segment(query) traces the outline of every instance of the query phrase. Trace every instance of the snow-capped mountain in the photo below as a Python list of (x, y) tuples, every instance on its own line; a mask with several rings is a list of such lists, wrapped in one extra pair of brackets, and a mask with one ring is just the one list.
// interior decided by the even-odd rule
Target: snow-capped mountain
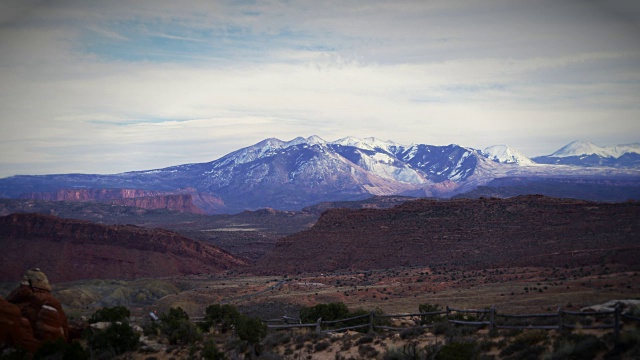
[[(32, 176), (16, 176), (0, 179), (0, 197), (18, 198), (23, 193), (56, 191), (70, 188), (111, 189), (118, 188), (172, 191), (188, 188), (206, 194), (212, 194), (223, 200), (228, 212), (269, 207), (280, 209), (297, 209), (324, 201), (354, 200), (377, 195), (403, 194), (417, 196), (434, 196), (447, 197), (483, 185), (496, 178), (512, 176), (551, 176), (617, 174), (640, 176), (640, 171), (632, 169), (609, 169), (544, 165), (537, 166), (528, 158), (515, 150), (503, 145), (490, 147), (482, 151), (457, 145), (438, 146), (421, 144), (406, 146), (394, 142), (370, 138), (361, 139), (350, 137), (328, 142), (316, 136), (305, 138), (300, 137), (287, 141), (271, 138), (233, 152), (211, 162), (179, 165), (166, 168), (109, 175), (71, 174)], [(633, 156), (640, 158), (640, 154), (626, 152), (615, 161), (635, 161)], [(569, 155), (565, 157), (549, 157), (552, 161), (576, 158)], [(618, 152), (626, 149), (619, 145)], [(636, 149), (632, 144), (627, 148)]]
[(566, 165), (591, 166), (626, 167), (636, 167), (640, 166), (640, 143), (602, 147), (587, 141), (581, 140), (577, 140), (566, 145), (550, 155), (546, 156), (537, 157), (533, 159), (536, 163)]
[(501, 163), (513, 164), (526, 165), (534, 165), (535, 163), (529, 158), (524, 155), (518, 151), (506, 145), (495, 145), (486, 148), (483, 152), (483, 155), (491, 160)]

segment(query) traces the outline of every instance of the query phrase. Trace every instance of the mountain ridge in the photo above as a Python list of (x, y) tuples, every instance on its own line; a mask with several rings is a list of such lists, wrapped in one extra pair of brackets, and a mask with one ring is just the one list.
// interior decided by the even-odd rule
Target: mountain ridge
[[(530, 159), (506, 145), (490, 147), (483, 151), (454, 144), (443, 146), (421, 144), (403, 145), (370, 137), (362, 139), (349, 136), (329, 143), (316, 136), (306, 138), (298, 137), (288, 141), (269, 138), (247, 147), (239, 149), (211, 162), (178, 165), (160, 169), (127, 172), (113, 175), (67, 174), (32, 176), (17, 176), (0, 179), (0, 197), (15, 198), (25, 193), (58, 191), (67, 188), (127, 188), (174, 193), (181, 189), (190, 188), (199, 193), (215, 197), (225, 207), (220, 210), (229, 213), (268, 207), (283, 210), (295, 210), (325, 201), (358, 200), (374, 195), (397, 195), (449, 197), (472, 190), (497, 178), (508, 176), (571, 176), (606, 177), (611, 175), (640, 177), (640, 154), (626, 152), (619, 159), (605, 158), (594, 154), (584, 157), (547, 157)], [(214, 204), (207, 212), (218, 211), (219, 206)], [(634, 148), (629, 144), (618, 149)]]

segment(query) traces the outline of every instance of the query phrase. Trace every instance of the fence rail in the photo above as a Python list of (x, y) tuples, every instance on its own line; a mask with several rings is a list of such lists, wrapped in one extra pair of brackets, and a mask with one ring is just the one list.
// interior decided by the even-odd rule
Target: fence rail
[[(423, 312), (415, 313), (378, 315), (373, 312), (367, 314), (344, 319), (325, 321), (320, 318), (316, 323), (302, 324), (288, 324), (276, 325), (268, 324), (268, 328), (275, 330), (293, 328), (314, 328), (317, 333), (337, 332), (368, 327), (370, 332), (374, 330), (401, 331), (408, 328), (428, 328), (433, 327), (435, 323), (427, 324), (422, 323), (409, 327), (397, 327), (375, 324), (376, 319), (419, 317), (423, 320), (427, 316), (445, 315), (442, 319), (453, 325), (487, 326), (491, 329), (531, 329), (548, 330), (577, 329), (613, 329), (616, 337), (619, 337), (623, 319), (640, 323), (640, 319), (623, 313), (619, 302), (612, 311), (585, 312), (569, 311), (558, 308), (556, 313), (536, 314), (500, 314), (496, 312), (496, 307), (492, 306), (488, 309), (459, 309), (446, 307), (446, 311)], [(602, 316), (613, 316), (613, 324), (591, 325), (585, 325), (566, 322), (563, 316), (585, 317)], [(530, 323), (522, 325), (511, 325), (498, 323), (495, 318), (513, 319), (556, 318), (558, 323), (554, 325), (538, 325)], [(360, 320), (366, 318), (370, 319), (365, 323), (333, 329), (327, 329), (328, 325), (344, 324), (350, 321)], [(464, 315), (460, 316), (451, 313), (462, 314), (478, 314), (480, 319), (466, 320)], [(284, 320), (299, 320), (284, 316)]]

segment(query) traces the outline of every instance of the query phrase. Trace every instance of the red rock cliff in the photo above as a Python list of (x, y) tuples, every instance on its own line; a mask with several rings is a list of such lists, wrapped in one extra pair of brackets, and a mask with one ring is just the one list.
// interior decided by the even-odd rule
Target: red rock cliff
[(52, 216), (36, 214), (14, 214), (0, 218), (0, 245), (3, 250), (0, 254), (0, 280), (10, 280), (18, 276), (25, 267), (37, 265), (55, 281), (66, 281), (95, 278), (123, 278), (156, 277), (216, 272), (246, 265), (246, 261), (236, 257), (210, 244), (192, 240), (171, 231), (160, 229), (151, 229), (128, 225), (107, 226), (78, 220), (64, 219)]
[(58, 201), (81, 202), (88, 201), (107, 202), (120, 205), (136, 207), (152, 210), (153, 209), (163, 209), (200, 214), (211, 214), (218, 213), (221, 208), (224, 208), (224, 202), (218, 197), (208, 194), (199, 192), (194, 189), (182, 189), (175, 192), (167, 192), (150, 190), (134, 189), (63, 189), (53, 192), (39, 192), (27, 193), (20, 196), (21, 199), (26, 199), (44, 201)]

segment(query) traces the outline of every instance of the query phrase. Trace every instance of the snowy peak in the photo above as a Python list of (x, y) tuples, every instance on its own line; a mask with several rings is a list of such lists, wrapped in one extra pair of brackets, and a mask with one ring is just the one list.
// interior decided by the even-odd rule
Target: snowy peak
[(284, 143), (284, 144), (283, 148), (304, 144), (311, 145), (326, 145), (326, 141), (316, 135), (312, 135), (307, 138), (306, 139), (302, 137), (298, 137), (288, 142)]
[(486, 148), (483, 152), (483, 155), (487, 158), (493, 161), (500, 163), (512, 164), (527, 165), (534, 165), (535, 163), (530, 159), (518, 151), (506, 145), (495, 145)]
[(598, 146), (588, 141), (580, 140), (576, 140), (566, 145), (549, 156), (554, 157), (565, 157), (586, 155), (590, 155), (595, 154), (603, 157), (607, 157), (611, 156), (608, 151), (604, 148)]
[(390, 153), (396, 153), (397, 149), (402, 148), (402, 146), (392, 141), (385, 141), (372, 137), (362, 139), (349, 136), (335, 141), (329, 144), (356, 147), (356, 148), (374, 151), (379, 150), (383, 150)]
[(640, 154), (640, 143), (635, 143), (631, 144), (627, 144), (617, 145), (604, 148), (609, 151), (612, 155), (612, 156), (617, 158), (623, 155), (628, 153), (631, 154)]
[(559, 158), (577, 156), (584, 156), (595, 155), (606, 158), (608, 157), (617, 158), (627, 153), (634, 154), (640, 154), (640, 143), (617, 145), (605, 147), (601, 147), (588, 141), (581, 140), (577, 140), (566, 145), (549, 156)]

